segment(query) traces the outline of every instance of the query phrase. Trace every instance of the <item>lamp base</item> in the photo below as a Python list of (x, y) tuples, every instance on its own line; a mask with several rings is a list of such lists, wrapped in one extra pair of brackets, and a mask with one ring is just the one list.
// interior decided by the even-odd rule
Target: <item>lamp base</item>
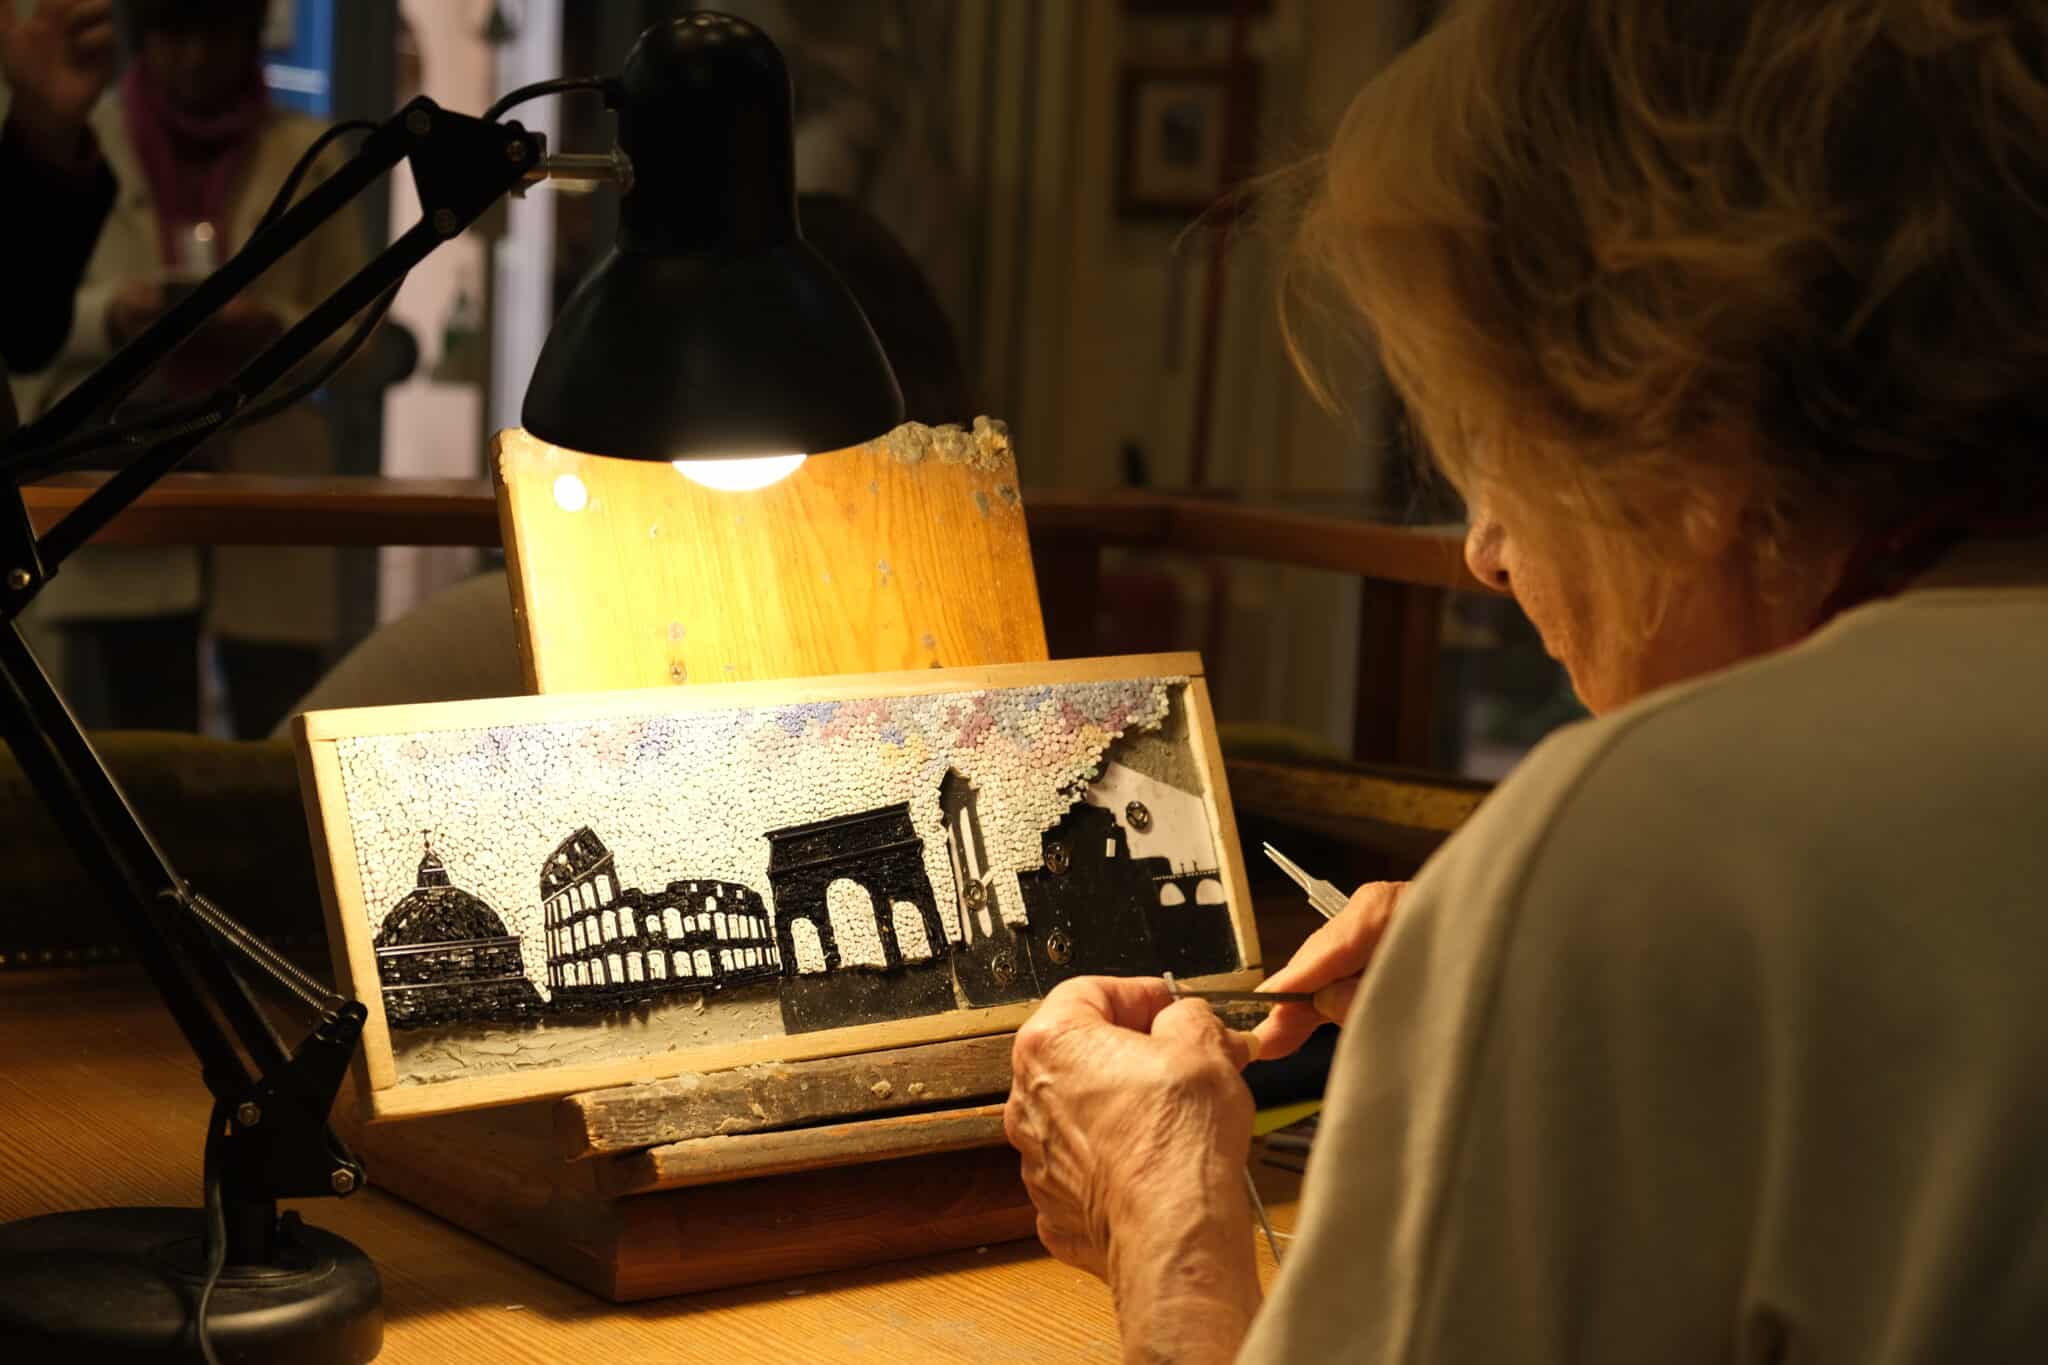
[[(8, 1361), (21, 1364), (201, 1360), (192, 1319), (204, 1278), (204, 1213), (196, 1208), (104, 1208), (43, 1216), (0, 1226), (0, 1334)], [(367, 1256), (343, 1238), (302, 1224), (289, 1213), (280, 1231), (278, 1265), (225, 1268), (214, 1290), (206, 1317), (214, 1350), (224, 1362), (290, 1361), (295, 1365), (366, 1365), (381, 1349), (383, 1325), (380, 1279)]]

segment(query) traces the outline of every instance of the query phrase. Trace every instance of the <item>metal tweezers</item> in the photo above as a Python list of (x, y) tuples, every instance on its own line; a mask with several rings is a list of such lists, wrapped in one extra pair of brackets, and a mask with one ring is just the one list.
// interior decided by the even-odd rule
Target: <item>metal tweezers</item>
[(1325, 880), (1313, 877), (1269, 843), (1264, 844), (1264, 852), (1279, 868), (1305, 892), (1311, 904), (1325, 919), (1332, 918), (1346, 907), (1349, 898), (1334, 885)]

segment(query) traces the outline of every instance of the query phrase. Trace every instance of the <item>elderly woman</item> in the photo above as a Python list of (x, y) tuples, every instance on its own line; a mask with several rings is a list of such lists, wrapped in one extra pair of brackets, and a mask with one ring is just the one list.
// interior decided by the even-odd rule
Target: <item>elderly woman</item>
[(1262, 1308), (1241, 1176), (1251, 1117), (1238, 1066), (1292, 1048), (1316, 1021), (1305, 1006), (1282, 1007), (1248, 1040), (1149, 981), (1077, 980), (1053, 994), (1017, 1040), (1009, 1121), (1051, 1250), (1110, 1281), (1130, 1360), (1966, 1362), (2048, 1359), (2048, 470), (2048, 6), (1967, 0), (1475, 0), (1455, 10), (1355, 101), (1330, 154), (1300, 250), (1363, 318), (1432, 455), (1469, 498), (1472, 569), (1519, 599), (1597, 717), (1545, 743), (1408, 887), (1368, 886), (1270, 984), (1325, 992), (1344, 1025), (1294, 1251)]

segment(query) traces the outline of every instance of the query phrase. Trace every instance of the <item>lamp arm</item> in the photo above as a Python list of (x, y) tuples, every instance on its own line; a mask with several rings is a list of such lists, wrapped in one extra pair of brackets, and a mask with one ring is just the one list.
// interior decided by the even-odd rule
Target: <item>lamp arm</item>
[[(328, 1125), (328, 1115), (367, 1015), (362, 1003), (332, 994), (273, 958), (183, 879), (140, 817), (21, 634), (17, 618), (62, 563), (199, 445), (220, 432), (431, 253), (525, 180), (546, 153), (543, 139), (521, 127), (447, 112), (422, 97), (374, 129), (351, 160), (255, 236), (237, 255), (31, 425), (0, 443), (0, 728), (60, 830), (123, 924), (139, 960), (200, 1062), (204, 1083), (233, 1123), (223, 1142), (223, 1193), (240, 1215), (229, 1219), (230, 1255), (239, 1263), (267, 1262), (277, 1198), (349, 1193), (362, 1185), (363, 1169)], [(410, 163), (423, 208), (421, 219), (240, 369), (224, 388), (160, 433), (58, 524), (36, 537), (21, 487), (76, 455), (81, 441), (65, 439), (120, 400), (235, 295), (402, 161)], [(249, 956), (321, 1015), (311, 1034), (289, 1050), (270, 1024), (222, 946)]]

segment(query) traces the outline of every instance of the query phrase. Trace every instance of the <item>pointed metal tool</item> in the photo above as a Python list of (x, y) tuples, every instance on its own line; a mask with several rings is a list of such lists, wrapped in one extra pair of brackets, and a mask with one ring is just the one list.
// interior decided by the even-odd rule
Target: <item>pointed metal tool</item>
[(1268, 842), (1264, 846), (1265, 853), (1280, 869), (1304, 891), (1312, 906), (1326, 919), (1332, 918), (1348, 905), (1348, 896), (1328, 881), (1310, 876), (1307, 872)]

